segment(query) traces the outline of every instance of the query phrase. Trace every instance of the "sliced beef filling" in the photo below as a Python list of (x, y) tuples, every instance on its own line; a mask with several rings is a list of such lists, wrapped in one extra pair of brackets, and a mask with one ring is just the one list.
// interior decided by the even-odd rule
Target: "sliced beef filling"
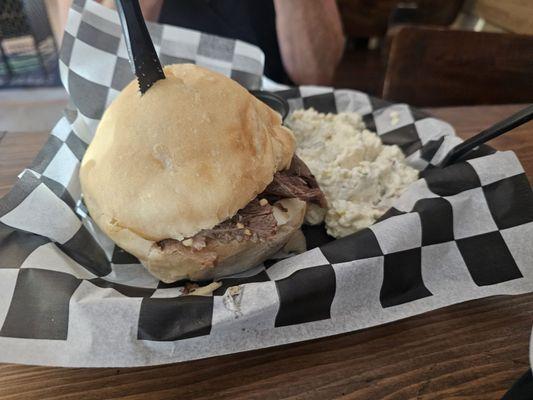
[[(212, 251), (204, 251), (202, 252), (194, 251), (195, 249), (184, 245), (182, 241), (180, 241), (173, 239), (165, 239), (155, 243), (155, 246), (165, 253), (188, 253), (190, 257), (200, 264), (206, 267), (213, 266), (216, 262), (217, 258), (217, 254)], [(198, 247), (197, 250), (198, 250), (206, 246), (204, 241), (203, 247)]]
[(286, 170), (280, 171), (275, 173), (273, 181), (267, 186), (264, 192), (260, 195), (274, 201), (284, 198), (297, 198), (303, 201), (317, 204), (325, 208), (327, 205), (326, 200), (315, 178), (306, 165), (301, 159), (294, 155), (290, 167)]
[(262, 193), (240, 210), (231, 218), (222, 222), (210, 229), (204, 229), (192, 237), (179, 242), (172, 239), (165, 239), (156, 244), (163, 250), (168, 249), (173, 241), (195, 250), (199, 250), (205, 247), (209, 238), (226, 243), (236, 240), (240, 242), (244, 240), (263, 241), (275, 235), (277, 231), (277, 222), (273, 214), (272, 203), (285, 198), (297, 198), (303, 201), (319, 204), (322, 208), (326, 206), (326, 200), (315, 179), (305, 164), (295, 155), (292, 160), (290, 167), (286, 170), (275, 173), (273, 180)]
[(217, 225), (213, 228), (203, 230), (193, 237), (193, 241), (200, 241), (205, 242), (206, 239), (214, 239), (226, 243), (235, 240), (239, 241), (246, 240), (261, 241), (275, 235), (277, 226), (276, 220), (273, 214), (273, 208), (267, 201), (261, 202), (257, 197), (242, 209), (233, 217)]

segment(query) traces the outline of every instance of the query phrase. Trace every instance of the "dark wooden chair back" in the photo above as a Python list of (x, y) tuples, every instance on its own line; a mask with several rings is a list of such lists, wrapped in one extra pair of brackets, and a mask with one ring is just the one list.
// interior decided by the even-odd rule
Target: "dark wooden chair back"
[(398, 7), (403, 7), (410, 6), (416, 9), (416, 21), (409, 21), (413, 23), (422, 23), (428, 25), (448, 25), (452, 23), (462, 5), (464, 0), (412, 0), (407, 2), (404, 0), (337, 0), (337, 2), (343, 22), (345, 33), (349, 38), (354, 38), (378, 36), (384, 36), (387, 31), (390, 21), (391, 16)]
[(383, 97), (387, 100), (405, 102), (419, 106), (435, 106), (483, 104), (527, 103), (533, 102), (533, 36), (504, 33), (473, 32), (424, 27), (415, 27), (403, 26), (392, 36), (383, 88)]

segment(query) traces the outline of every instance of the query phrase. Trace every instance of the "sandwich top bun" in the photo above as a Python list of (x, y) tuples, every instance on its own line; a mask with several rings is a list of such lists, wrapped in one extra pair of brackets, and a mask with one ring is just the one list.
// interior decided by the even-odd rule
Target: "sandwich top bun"
[(150, 241), (158, 241), (169, 238), (179, 240), (192, 236), (203, 229), (208, 229), (229, 218), (255, 198), (272, 180), (275, 172), (289, 167), (294, 151), (294, 138), (291, 132), (282, 126), (280, 116), (250, 94), (236, 82), (222, 75), (191, 64), (165, 66), (166, 79), (157, 82), (141, 97), (136, 81), (131, 82), (120, 94), (105, 112), (81, 165), (80, 178), (85, 201), (94, 220), (112, 238), (134, 236)]

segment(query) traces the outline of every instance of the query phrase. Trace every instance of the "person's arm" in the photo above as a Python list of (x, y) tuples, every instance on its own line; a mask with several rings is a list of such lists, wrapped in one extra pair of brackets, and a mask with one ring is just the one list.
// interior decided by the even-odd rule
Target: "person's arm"
[(163, 3), (163, 0), (140, 0), (140, 4), (143, 14), (144, 18), (149, 21), (158, 21), (159, 17)]
[(56, 7), (55, 9), (57, 13), (57, 20), (59, 23), (59, 29), (61, 33), (60, 37), (61, 36), (66, 24), (68, 16), (69, 9), (71, 5), (72, 0), (56, 0)]
[(276, 26), (281, 55), (284, 66), (291, 79), (298, 84), (320, 84), (327, 85), (331, 83), (336, 68), (343, 54), (345, 40), (341, 20), (337, 6), (336, 0), (274, 0), (276, 15)]
[[(147, 20), (152, 21), (157, 21), (160, 13), (163, 2), (163, 0), (140, 0), (140, 5), (144, 16)], [(68, 15), (68, 11), (73, 0), (55, 0), (57, 3), (57, 9), (59, 13), (59, 23), (63, 29), (66, 24), (67, 17)], [(114, 0), (95, 0), (101, 3), (107, 7), (114, 8), (115, 6)]]

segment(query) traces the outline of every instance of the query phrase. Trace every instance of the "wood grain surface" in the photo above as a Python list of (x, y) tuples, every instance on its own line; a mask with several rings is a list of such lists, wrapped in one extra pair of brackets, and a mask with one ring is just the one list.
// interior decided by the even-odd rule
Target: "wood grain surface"
[(15, 181), (18, 174), (26, 167), (30, 165), (36, 155), (47, 139), (48, 132), (20, 132), (14, 133), (6, 132), (0, 133), (0, 196), (3, 196), (11, 187)]
[[(361, 331), (307, 342), (183, 363), (147, 368), (91, 369), (0, 365), (0, 400), (28, 399), (86, 400), (93, 399), (234, 399), (421, 399), (500, 399), (505, 392), (529, 367), (528, 348), (533, 318), (533, 294), (483, 299), (456, 305), (390, 324)], [(46, 133), (0, 134), (0, 193), (4, 194), (22, 168), (28, 165), (46, 138)], [(431, 113), (452, 123), (462, 137), (468, 137), (520, 108), (520, 105), (432, 109)], [(515, 150), (523, 162), (530, 180), (533, 176), (533, 122), (492, 143), (496, 148)]]
[(530, 0), (476, 0), (474, 3), (474, 13), (478, 15), (493, 24), (512, 32), (527, 34), (533, 34), (533, 25), (531, 22), (533, 19), (533, 8)]

